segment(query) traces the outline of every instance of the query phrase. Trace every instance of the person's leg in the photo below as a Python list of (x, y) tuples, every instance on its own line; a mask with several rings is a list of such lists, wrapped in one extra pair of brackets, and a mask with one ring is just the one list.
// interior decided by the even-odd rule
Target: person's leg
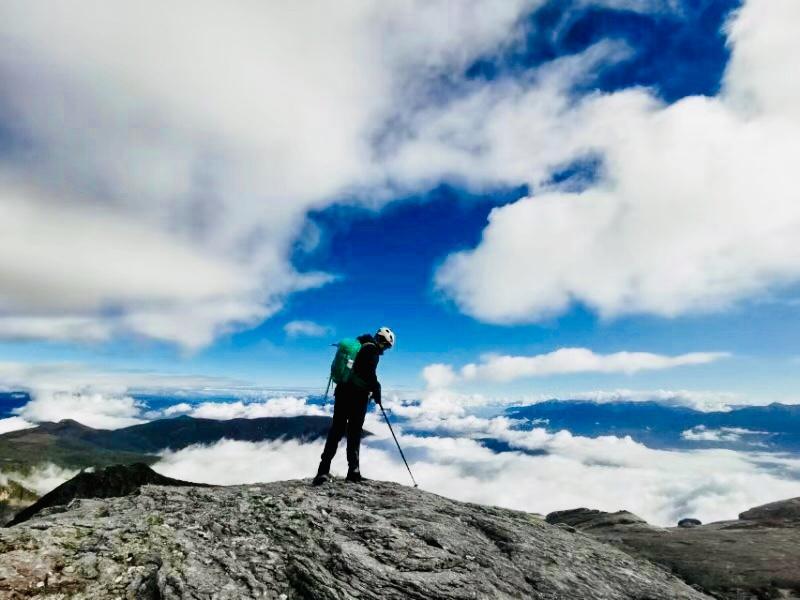
[(332, 421), (326, 440), (317, 474), (320, 475), (329, 473), (331, 462), (337, 450), (339, 443), (344, 435), (347, 426), (348, 410), (347, 412), (348, 398), (342, 394), (335, 395), (334, 409)]
[[(368, 396), (363, 396), (359, 395), (352, 403), (348, 421), (347, 432), (347, 449), (348, 471), (348, 478), (355, 479), (360, 479), (360, 447), (363, 424), (369, 400)], [(352, 476), (358, 473), (358, 477)]]

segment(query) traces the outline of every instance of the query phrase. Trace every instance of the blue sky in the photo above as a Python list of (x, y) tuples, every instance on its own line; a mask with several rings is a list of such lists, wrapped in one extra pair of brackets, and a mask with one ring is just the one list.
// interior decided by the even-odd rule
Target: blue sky
[[(726, 352), (732, 356), (701, 364), (658, 370), (521, 377), (505, 382), (475, 380), (468, 388), (487, 394), (567, 395), (580, 391), (626, 389), (707, 390), (738, 393), (758, 402), (797, 399), (798, 303), (794, 301), (800, 269), (792, 260), (765, 259), (768, 249), (743, 257), (742, 280), (719, 275), (716, 257), (728, 252), (733, 233), (716, 250), (697, 255), (698, 272), (678, 273), (662, 297), (638, 291), (640, 272), (619, 275), (632, 289), (622, 300), (540, 272), (549, 265), (569, 273), (575, 263), (560, 262), (585, 236), (577, 224), (546, 240), (531, 224), (530, 235), (543, 240), (536, 252), (499, 250), (496, 273), (516, 262), (512, 274), (471, 285), (482, 262), (464, 261), (455, 283), (440, 283), (456, 252), (494, 251), (484, 240), (489, 215), (510, 214), (530, 198), (598, 190), (626, 177), (615, 172), (612, 141), (569, 141), (596, 127), (580, 109), (593, 98), (628, 98), (639, 92), (660, 105), (650, 113), (631, 110), (631, 122), (692, 97), (719, 98), (733, 49), (723, 28), (740, 2), (697, 0), (680, 2), (549, 2), (502, 17), (493, 4), (480, 13), (473, 32), (469, 16), (444, 10), (440, 30), (385, 42), (381, 55), (400, 62), (388, 76), (370, 63), (354, 67), (371, 85), (404, 74), (378, 101), (364, 100), (361, 112), (372, 116), (353, 132), (347, 131), (349, 114), (334, 102), (351, 103), (348, 64), (312, 64), (321, 54), (313, 41), (280, 58), (244, 42), (237, 51), (276, 63), (282, 76), (252, 90), (278, 100), (272, 113), (246, 114), (251, 104), (236, 94), (238, 81), (212, 60), (195, 74), (203, 85), (231, 86), (207, 106), (192, 93), (178, 96), (142, 55), (142, 64), (98, 60), (89, 42), (74, 53), (79, 76), (65, 63), (49, 62), (40, 22), (0, 32), (0, 40), (30, 48), (29, 64), (7, 54), (0, 62), (0, 78), (19, 91), (0, 94), (0, 158), (6, 171), (36, 190), (30, 205), (73, 204), (69, 219), (101, 204), (130, 231), (128, 218), (190, 247), (202, 265), (178, 249), (132, 259), (133, 271), (118, 261), (85, 269), (93, 301), (82, 301), (83, 279), (77, 276), (69, 290), (37, 280), (85, 270), (80, 258), (50, 277), (46, 268), (24, 268), (39, 257), (31, 248), (2, 279), (5, 312), (0, 361), (30, 363), (76, 362), (98, 370), (131, 369), (233, 378), (268, 386), (323, 387), (333, 340), (389, 325), (399, 340), (380, 368), (387, 385), (400, 391), (423, 388), (422, 369), (436, 362), (459, 368), (489, 353), (528, 357), (574, 346), (598, 353), (641, 352), (672, 356), (696, 352)], [(558, 72), (560, 110), (528, 156), (487, 149), (492, 132), (473, 138), (471, 129), (439, 135), (462, 99), (486, 97), (501, 116), (508, 98), (496, 90), (516, 85), (538, 95), (549, 72)], [(544, 281), (538, 294), (570, 297), (546, 308), (529, 297), (494, 313), (485, 296), (523, 298), (514, 283), (521, 278)], [(440, 142), (470, 149), (469, 161), (439, 162), (453, 148), (418, 149), (417, 141)], [(323, 336), (288, 336), (283, 326), (299, 319), (329, 328)], [(21, 109), (20, 99), (40, 89), (53, 90), (64, 102)], [(196, 111), (205, 119), (224, 108), (232, 122), (220, 131), (178, 114)], [(87, 97), (88, 114), (54, 118), (53, 130), (40, 121)], [(120, 238), (106, 222), (92, 222), (81, 239), (107, 231), (113, 248)], [(322, 89), (309, 102), (295, 119), (293, 100), (318, 85)], [(126, 294), (89, 279), (99, 272), (107, 282), (134, 280)], [(559, 67), (565, 58), (589, 56), (600, 53), (572, 71)], [(531, 162), (529, 178), (506, 170), (506, 163)], [(143, 234), (130, 244), (145, 251), (162, 243)], [(205, 53), (179, 35), (172, 48), (180, 59), (182, 42), (193, 52)], [(174, 290), (154, 298), (147, 288), (174, 282)], [(537, 117), (520, 111), (518, 129), (534, 125)], [(685, 193), (698, 205), (707, 201), (700, 186)], [(676, 260), (691, 263), (692, 253), (669, 239), (678, 249)], [(52, 46), (72, 43), (71, 31), (60, 31)], [(110, 148), (118, 152), (122, 167), (104, 162)], [(669, 147), (654, 128), (648, 145)], [(587, 275), (607, 267), (593, 264), (587, 251)], [(80, 245), (71, 238), (53, 250), (56, 263), (60, 248)], [(19, 299), (17, 280), (34, 290)], [(458, 41), (440, 48), (443, 31)], [(206, 26), (200, 13), (186, 28)], [(522, 231), (503, 230), (501, 237), (526, 236)], [(153, 35), (171, 31), (168, 19)], [(116, 259), (136, 252), (121, 246)], [(726, 288), (720, 296), (708, 291), (719, 284)], [(332, 120), (316, 122), (316, 114), (333, 115)], [(651, 271), (665, 268), (656, 255)], [(46, 228), (22, 237), (34, 241)], [(90, 261), (104, 252), (99, 241)], [(657, 232), (649, 249), (661, 247)], [(244, 110), (241, 124), (231, 113)], [(643, 224), (658, 230), (658, 219)], [(328, 274), (303, 280), (302, 274)], [(573, 122), (587, 122), (575, 133)]]

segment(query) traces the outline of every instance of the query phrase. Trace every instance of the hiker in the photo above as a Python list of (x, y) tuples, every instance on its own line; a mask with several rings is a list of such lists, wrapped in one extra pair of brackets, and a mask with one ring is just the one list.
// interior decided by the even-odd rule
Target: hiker
[(371, 395), (376, 404), (382, 407), (381, 388), (376, 372), (380, 357), (384, 351), (391, 348), (395, 342), (394, 333), (388, 328), (382, 327), (373, 335), (365, 334), (357, 338), (361, 345), (353, 362), (351, 374), (347, 380), (336, 385), (333, 418), (316, 476), (313, 481), (313, 485), (321, 485), (328, 480), (331, 463), (342, 437), (346, 434), (348, 470), (346, 482), (359, 482), (364, 479), (360, 474), (359, 455), (362, 428), (369, 400)]

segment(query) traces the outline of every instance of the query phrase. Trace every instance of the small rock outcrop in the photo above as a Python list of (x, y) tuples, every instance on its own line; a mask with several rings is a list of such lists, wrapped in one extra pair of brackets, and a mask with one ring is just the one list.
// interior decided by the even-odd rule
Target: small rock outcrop
[(693, 518), (683, 518), (678, 521), (677, 526), (681, 528), (690, 528), (702, 525), (702, 523), (700, 520)]
[(597, 529), (605, 530), (611, 528), (628, 530), (635, 529), (644, 529), (648, 530), (655, 529), (644, 520), (631, 512), (622, 510), (614, 513), (610, 513), (592, 509), (579, 508), (575, 509), (554, 512), (547, 515), (546, 520), (552, 524), (564, 524), (585, 531)]
[(171, 486), (203, 486), (203, 484), (190, 483), (174, 479), (158, 474), (145, 464), (138, 463), (131, 465), (115, 465), (96, 471), (84, 471), (66, 482), (55, 488), (31, 505), (18, 512), (7, 525), (9, 527), (23, 522), (45, 509), (69, 504), (72, 500), (82, 498), (105, 498), (125, 496), (136, 492), (144, 485), (149, 484)]
[(24, 524), (0, 530), (0, 598), (159, 599), (195, 598), (236, 599), (246, 598), (343, 600), (349, 598), (374, 599), (477, 599), (710, 600), (662, 568), (579, 533), (570, 533), (527, 513), (459, 502), (397, 484), (373, 481), (354, 485), (338, 480), (317, 488), (305, 480), (230, 487), (143, 486), (137, 494), (117, 498), (73, 500), (65, 511), (39, 515)]
[(756, 507), (743, 512), (739, 516), (740, 520), (764, 523), (768, 523), (773, 522), (777, 525), (786, 525), (796, 523), (800, 528), (800, 497), (791, 499), (775, 502)]
[(632, 555), (664, 566), (687, 582), (697, 586), (717, 597), (733, 600), (758, 600), (770, 598), (800, 599), (800, 497), (757, 507), (741, 513), (739, 520), (702, 524), (698, 522), (692, 527), (659, 528), (651, 526), (631, 513), (607, 513), (582, 509), (552, 513), (547, 516), (548, 522), (570, 526), (615, 546)]

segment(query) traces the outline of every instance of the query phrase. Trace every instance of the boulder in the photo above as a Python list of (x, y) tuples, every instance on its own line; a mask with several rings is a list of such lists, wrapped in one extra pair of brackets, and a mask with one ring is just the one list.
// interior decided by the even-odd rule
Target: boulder
[(629, 529), (643, 528), (648, 529), (652, 528), (645, 520), (630, 512), (624, 510), (611, 513), (585, 508), (579, 508), (549, 513), (546, 517), (546, 522), (554, 524), (566, 524), (584, 530), (610, 530), (622, 528)]
[(693, 518), (683, 518), (678, 521), (677, 526), (681, 528), (690, 528), (702, 525), (702, 523), (700, 520)]

